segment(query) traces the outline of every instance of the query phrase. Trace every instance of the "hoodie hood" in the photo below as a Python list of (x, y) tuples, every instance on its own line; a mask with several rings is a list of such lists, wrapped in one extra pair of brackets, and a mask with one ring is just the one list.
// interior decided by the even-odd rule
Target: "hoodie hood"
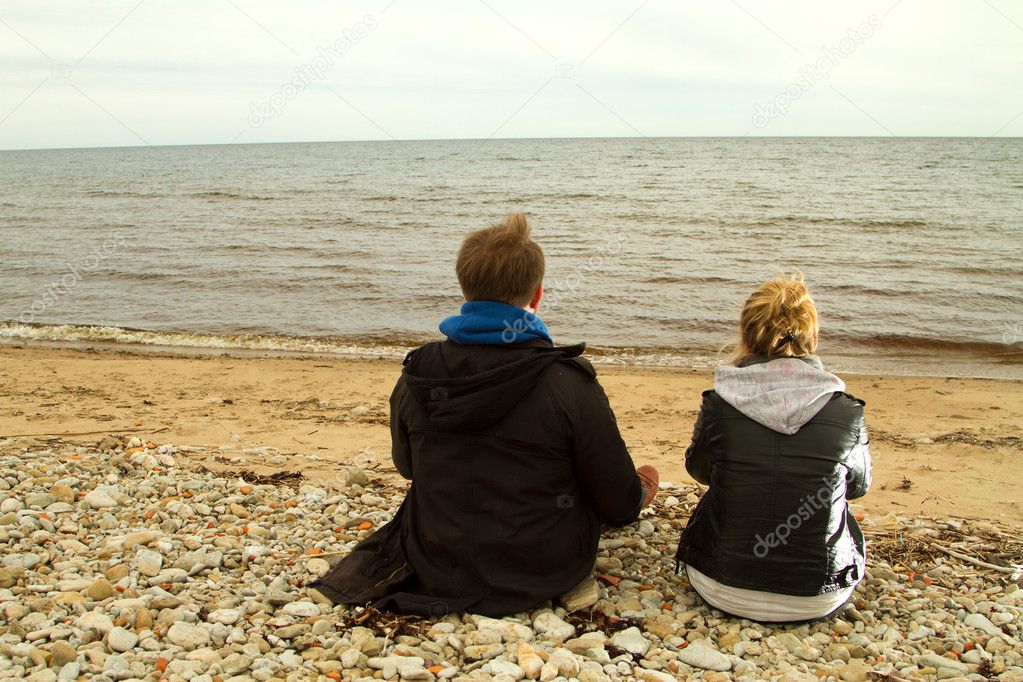
[(440, 323), (439, 330), (453, 342), (465, 345), (493, 345), (510, 344), (541, 340), (554, 345), (549, 332), (542, 320), (533, 313), (521, 308), (500, 301), (466, 301), (461, 308), (460, 314), (446, 318)]
[(808, 356), (800, 358), (786, 357), (770, 359), (766, 358), (752, 358), (744, 362), (742, 366), (722, 366), (717, 368), (715, 376), (715, 390), (721, 398), (751, 419), (777, 432), (789, 435), (796, 433), (828, 403), (834, 394), (845, 390), (845, 384), (840, 378), (824, 370), (818, 356)]
[(498, 351), (503, 355), (507, 354), (509, 360), (479, 372), (458, 376), (424, 376), (421, 348), (406, 357), (403, 377), (410, 394), (424, 409), (433, 425), (441, 429), (475, 431), (487, 429), (497, 423), (536, 386), (543, 372), (554, 363), (579, 357), (585, 349), (585, 344), (553, 348), (542, 341), (534, 345)]

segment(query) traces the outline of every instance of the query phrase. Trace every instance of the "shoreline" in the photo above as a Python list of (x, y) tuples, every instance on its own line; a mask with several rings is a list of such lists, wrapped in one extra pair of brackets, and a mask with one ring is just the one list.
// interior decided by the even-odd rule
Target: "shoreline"
[[(79, 349), (45, 347), (0, 345), (0, 437), (24, 434), (63, 435), (73, 439), (78, 432), (137, 433), (156, 442), (203, 446), (226, 444), (225, 457), (240, 457), (253, 472), (268, 474), (286, 470), (292, 456), (314, 454), (320, 459), (302, 470), (313, 481), (333, 481), (345, 467), (362, 463), (383, 472), (391, 467), (387, 400), (401, 367), (400, 358), (278, 357), (263, 353), (202, 355), (143, 351), (128, 347)], [(845, 375), (851, 393), (866, 400), (874, 463), (874, 483), (869, 495), (855, 504), (874, 514), (957, 516), (1023, 522), (1023, 498), (1014, 482), (1023, 477), (1023, 382), (1013, 380)], [(692, 484), (682, 463), (703, 391), (712, 385), (710, 369), (601, 365), (597, 369), (635, 462), (657, 465), (665, 482)], [(384, 476), (397, 483), (397, 475), (389, 472)], [(265, 453), (272, 451), (280, 459), (268, 459)]]
[[(430, 340), (440, 340), (439, 336), (421, 339), (401, 336), (362, 343), (347, 339), (236, 334), (224, 335), (172, 332), (156, 332), (75, 326), (74, 329), (113, 329), (135, 333), (140, 336), (127, 340), (111, 340), (98, 333), (97, 338), (40, 338), (0, 335), (0, 348), (28, 348), (89, 351), (96, 350), (171, 357), (258, 357), (372, 361), (401, 360), (407, 352)], [(842, 375), (941, 378), (1023, 381), (1023, 350), (977, 356), (949, 354), (936, 355), (932, 349), (881, 353), (872, 350), (832, 352), (826, 347), (820, 354), (828, 369)], [(597, 367), (619, 367), (643, 370), (666, 369), (712, 370), (724, 360), (721, 349), (607, 346), (587, 344), (586, 356)], [(64, 325), (43, 325), (39, 329), (68, 327)], [(568, 344), (567, 340), (557, 339), (555, 343)]]

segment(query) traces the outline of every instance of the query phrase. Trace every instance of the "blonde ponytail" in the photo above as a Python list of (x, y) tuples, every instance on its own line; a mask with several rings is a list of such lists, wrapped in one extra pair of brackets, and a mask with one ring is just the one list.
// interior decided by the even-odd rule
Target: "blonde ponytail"
[(790, 275), (783, 273), (778, 277), (761, 285), (745, 302), (740, 319), (739, 338), (731, 357), (732, 364), (738, 364), (749, 355), (794, 357), (814, 354), (816, 348), (819, 328), (818, 315), (801, 273), (797, 271)]

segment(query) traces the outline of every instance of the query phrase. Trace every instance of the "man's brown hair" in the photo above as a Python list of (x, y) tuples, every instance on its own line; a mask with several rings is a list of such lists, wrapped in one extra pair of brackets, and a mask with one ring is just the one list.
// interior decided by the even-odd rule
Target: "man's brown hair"
[(457, 258), (456, 271), (464, 295), (467, 300), (492, 300), (523, 307), (529, 304), (537, 287), (542, 283), (545, 270), (544, 256), (541, 247), (530, 238), (530, 228), (524, 213), (510, 213), (504, 221), (493, 226), (473, 232), (464, 239)]

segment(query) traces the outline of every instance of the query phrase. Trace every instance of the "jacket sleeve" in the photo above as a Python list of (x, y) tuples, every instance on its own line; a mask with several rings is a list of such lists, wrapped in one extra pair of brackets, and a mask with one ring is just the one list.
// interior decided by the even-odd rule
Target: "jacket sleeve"
[(693, 479), (702, 484), (709, 485), (713, 457), (708, 447), (706, 438), (707, 416), (709, 404), (708, 397), (711, 391), (703, 393), (703, 402), (695, 424), (691, 442), (685, 453), (685, 465), (687, 471)]
[(869, 446), (869, 438), (865, 420), (861, 417), (859, 425), (859, 433), (856, 445), (853, 448), (847, 460), (847, 464), (849, 471), (847, 475), (847, 490), (846, 495), (847, 499), (856, 499), (864, 496), (867, 492), (871, 483), (872, 464)]
[(403, 375), (398, 380), (390, 398), (390, 428), (392, 445), (391, 450), (393, 463), (400, 474), (406, 479), (411, 480), (413, 475), (411, 454), (408, 433), (405, 425), (401, 420), (402, 404), (409, 398)]
[(586, 499), (602, 522), (614, 526), (623, 526), (633, 522), (638, 518), (644, 496), (642, 485), (626, 445), (620, 433), (615, 416), (604, 391), (599, 382), (594, 377), (574, 387), (565, 409), (571, 432), (575, 471)]

